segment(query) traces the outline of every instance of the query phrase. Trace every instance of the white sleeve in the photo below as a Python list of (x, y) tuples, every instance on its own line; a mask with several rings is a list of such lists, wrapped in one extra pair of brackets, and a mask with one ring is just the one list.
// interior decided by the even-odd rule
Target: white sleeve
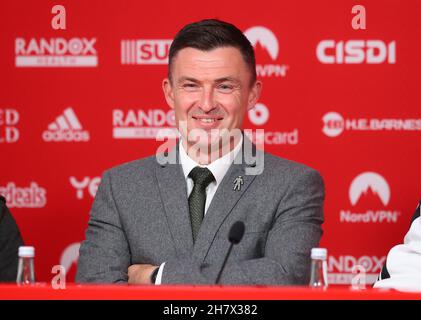
[(421, 291), (421, 217), (418, 217), (413, 221), (409, 230), (404, 239), (404, 243), (394, 247), (389, 251), (386, 262), (386, 268), (391, 277), (386, 279), (377, 281), (374, 286), (376, 288), (392, 288), (400, 290)]
[(155, 285), (161, 285), (163, 271), (164, 265), (165, 267), (165, 262), (161, 264), (158, 271), (155, 283)]

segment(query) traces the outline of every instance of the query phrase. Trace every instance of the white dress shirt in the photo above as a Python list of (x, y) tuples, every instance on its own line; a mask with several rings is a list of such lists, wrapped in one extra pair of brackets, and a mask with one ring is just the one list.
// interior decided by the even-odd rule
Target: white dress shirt
[[(212, 173), (215, 179), (215, 180), (208, 185), (206, 189), (206, 196), (205, 211), (205, 215), (215, 194), (219, 186), (228, 170), (241, 148), (243, 139), (241, 135), (240, 140), (234, 148), (229, 153), (207, 165), (200, 165), (189, 156), (183, 146), (181, 138), (179, 142), (179, 156), (187, 186), (187, 197), (189, 197), (194, 185), (193, 180), (188, 176), (191, 170), (197, 166), (208, 168)], [(160, 285), (161, 283), (163, 270), (165, 262), (160, 265), (155, 284)]]

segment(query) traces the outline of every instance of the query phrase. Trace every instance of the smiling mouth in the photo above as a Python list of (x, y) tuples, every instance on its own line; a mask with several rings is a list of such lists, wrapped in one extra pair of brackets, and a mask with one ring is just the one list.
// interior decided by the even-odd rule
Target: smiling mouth
[(203, 123), (214, 123), (223, 119), (224, 118), (218, 118), (212, 117), (214, 118), (204, 117), (195, 117), (193, 116), (192, 118), (199, 121)]

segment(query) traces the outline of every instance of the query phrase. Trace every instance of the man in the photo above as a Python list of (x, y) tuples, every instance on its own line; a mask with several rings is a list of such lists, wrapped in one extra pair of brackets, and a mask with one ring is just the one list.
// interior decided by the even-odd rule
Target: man
[(309, 279), (311, 247), (317, 247), (322, 234), (324, 190), (323, 181), (317, 172), (305, 166), (251, 148), (257, 162), (250, 161), (250, 141), (240, 130), (248, 110), (254, 107), (260, 95), (262, 82), (256, 80), (255, 61), (253, 47), (241, 31), (231, 24), (216, 20), (204, 20), (186, 26), (177, 34), (170, 48), (168, 78), (163, 80), (163, 89), (168, 105), (175, 110), (176, 121), (181, 137), (180, 142), (170, 152), (128, 163), (105, 172), (94, 202), (85, 241), (81, 246), (77, 277), (77, 282), (126, 282), (136, 284), (214, 284), (229, 246), (228, 233), (235, 221), (242, 220), (245, 225), (245, 233), (241, 242), (235, 246), (224, 270), (220, 284), (275, 284), (290, 285), (307, 284)]
[(392, 288), (402, 290), (421, 290), (421, 208), (421, 201), (420, 201), (411, 220), (410, 228), (404, 238), (404, 243), (395, 246), (388, 252), (386, 263), (382, 269), (381, 273), (378, 280), (374, 285), (375, 288)]
[(19, 246), (23, 246), (23, 241), (16, 223), (6, 205), (6, 201), (4, 197), (0, 196), (0, 282), (16, 282), (18, 259), (18, 252)]

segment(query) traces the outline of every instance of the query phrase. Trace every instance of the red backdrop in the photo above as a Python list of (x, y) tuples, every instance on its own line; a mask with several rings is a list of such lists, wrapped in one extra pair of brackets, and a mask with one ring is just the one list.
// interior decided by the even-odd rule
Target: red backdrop
[[(153, 154), (159, 144), (153, 137), (156, 128), (170, 127), (174, 120), (161, 91), (161, 81), (165, 75), (168, 44), (179, 29), (187, 23), (205, 18), (217, 18), (232, 22), (245, 32), (256, 48), (257, 70), (264, 87), (260, 103), (246, 120), (245, 128), (265, 129), (265, 149), (277, 155), (308, 164), (321, 172), (326, 182), (325, 222), (322, 243), (329, 251), (329, 271), (332, 283), (351, 282), (353, 265), (361, 264), (373, 282), (389, 249), (402, 240), (417, 202), (420, 197), (421, 101), (419, 91), (421, 67), (420, 57), (421, 3), (417, 1), (248, 1), (156, 1), (0, 1), (0, 193), (5, 195), (22, 232), (25, 242), (36, 247), (36, 271), (39, 281), (50, 281), (52, 265), (65, 264), (71, 281), (75, 274), (78, 244), (83, 239), (93, 199), (102, 171), (118, 164)], [(366, 12), (366, 29), (353, 30), (351, 8), (357, 4), (364, 5)], [(62, 4), (66, 10), (66, 30), (52, 29), (52, 6)]]

